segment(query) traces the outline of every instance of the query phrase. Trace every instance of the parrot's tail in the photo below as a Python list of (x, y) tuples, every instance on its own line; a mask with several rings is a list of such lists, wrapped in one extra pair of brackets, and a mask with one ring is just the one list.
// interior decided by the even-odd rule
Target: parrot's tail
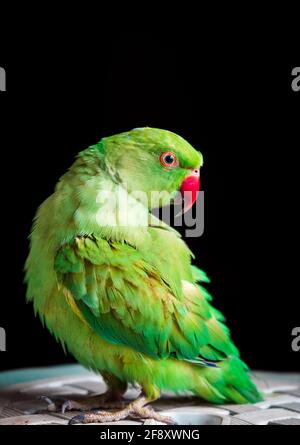
[[(249, 370), (245, 363), (237, 357), (231, 357), (217, 363), (217, 367), (198, 368), (202, 377), (195, 389), (195, 392), (201, 397), (215, 403), (220, 403), (231, 402), (240, 404), (249, 403), (255, 403), (264, 399), (261, 394), (257, 389), (255, 385), (249, 378)], [(204, 392), (204, 386), (206, 390)]]

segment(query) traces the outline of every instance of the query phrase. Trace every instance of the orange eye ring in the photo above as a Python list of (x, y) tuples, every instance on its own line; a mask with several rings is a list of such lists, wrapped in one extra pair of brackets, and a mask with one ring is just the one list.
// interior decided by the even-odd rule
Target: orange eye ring
[(165, 167), (170, 168), (178, 166), (178, 163), (176, 155), (173, 152), (169, 151), (165, 151), (167, 152), (163, 152), (160, 156), (160, 161), (161, 165)]

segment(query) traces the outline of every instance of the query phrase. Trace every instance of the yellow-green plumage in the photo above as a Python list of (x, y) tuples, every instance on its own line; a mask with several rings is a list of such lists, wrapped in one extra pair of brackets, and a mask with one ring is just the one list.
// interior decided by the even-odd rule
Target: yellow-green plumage
[[(220, 313), (210, 305), (211, 297), (199, 283), (207, 280), (205, 274), (191, 264), (191, 252), (175, 230), (150, 215), (149, 208), (131, 196), (133, 191), (141, 190), (148, 195), (154, 190), (164, 190), (175, 193), (190, 168), (200, 168), (203, 157), (180, 137), (164, 130), (145, 128), (104, 139), (81, 153), (69, 171), (61, 178), (54, 193), (43, 203), (38, 211), (31, 236), (31, 249), (26, 263), (27, 297), (34, 305), (35, 310), (47, 327), (78, 361), (88, 368), (117, 377), (120, 381), (137, 383), (142, 386), (149, 400), (155, 399), (161, 390), (190, 391), (207, 400), (218, 403), (229, 401), (240, 403), (258, 401), (261, 397), (247, 375), (247, 367), (239, 358)], [(98, 194), (104, 191), (116, 192), (120, 185), (123, 193), (120, 200), (129, 195), (129, 219), (123, 220), (124, 214), (115, 216), (116, 208), (110, 199)], [(163, 168), (159, 162), (159, 154), (167, 149), (177, 154), (179, 166), (171, 171)], [(142, 216), (150, 220), (149, 226), (132, 224)], [(113, 219), (116, 224), (105, 224)], [(208, 361), (217, 361), (213, 367)]]

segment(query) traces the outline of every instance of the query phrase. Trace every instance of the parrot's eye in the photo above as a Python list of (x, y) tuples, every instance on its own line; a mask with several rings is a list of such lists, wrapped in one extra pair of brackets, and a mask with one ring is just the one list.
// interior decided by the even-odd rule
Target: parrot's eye
[(163, 166), (168, 167), (173, 167), (178, 166), (178, 163), (176, 155), (172, 152), (168, 151), (169, 152), (163, 152), (160, 156), (160, 161)]

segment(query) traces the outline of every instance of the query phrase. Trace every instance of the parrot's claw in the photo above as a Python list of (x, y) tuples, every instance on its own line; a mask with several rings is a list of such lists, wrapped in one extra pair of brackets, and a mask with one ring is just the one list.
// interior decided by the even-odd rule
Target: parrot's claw
[(39, 398), (43, 400), (48, 404), (47, 410), (53, 412), (60, 412), (64, 414), (67, 411), (75, 410), (84, 411), (103, 408), (104, 409), (121, 409), (125, 407), (125, 403), (122, 399), (122, 395), (115, 392), (107, 391), (106, 393), (96, 396), (92, 396), (81, 399), (73, 400), (74, 399), (66, 400), (61, 400), (59, 399), (55, 401), (51, 400), (49, 397), (44, 395)]
[(57, 403), (56, 403), (47, 396), (45, 395), (43, 395), (39, 397), (39, 399), (45, 401), (47, 404), (47, 410), (53, 412), (57, 412), (59, 409)]
[(64, 415), (65, 411), (72, 410), (73, 406), (72, 405), (72, 401), (70, 400), (68, 400), (64, 402), (62, 406), (61, 411)]
[(84, 414), (79, 414), (81, 415), (74, 416), (73, 419), (72, 417), (68, 423), (70, 425), (84, 423)]
[(104, 411), (94, 411), (83, 413), (74, 417), (69, 421), (69, 425), (77, 424), (80, 423), (84, 424), (93, 423), (100, 423), (115, 422), (126, 419), (128, 417), (137, 419), (152, 419), (165, 424), (176, 425), (176, 422), (170, 417), (164, 416), (159, 413), (148, 407), (143, 406), (148, 403), (145, 397), (141, 397), (136, 400), (132, 402), (125, 408), (121, 410), (117, 411), (108, 412)]

